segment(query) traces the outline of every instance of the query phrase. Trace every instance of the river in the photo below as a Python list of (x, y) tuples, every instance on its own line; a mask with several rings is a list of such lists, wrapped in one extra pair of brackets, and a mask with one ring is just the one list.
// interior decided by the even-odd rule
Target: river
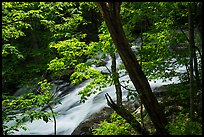
[[(102, 89), (102, 91), (95, 94), (92, 94), (85, 103), (80, 103), (80, 95), (78, 95), (78, 92), (82, 90), (89, 83), (88, 79), (80, 84), (75, 86), (70, 89), (69, 93), (63, 96), (60, 100), (61, 104), (58, 104), (52, 107), (55, 112), (58, 112), (58, 115), (56, 116), (57, 126), (57, 135), (71, 135), (71, 134), (74, 130), (81, 122), (85, 120), (91, 115), (99, 111), (103, 108), (108, 106), (104, 95), (107, 93), (115, 100), (116, 98), (115, 92), (115, 88), (113, 85)], [(54, 133), (54, 123), (53, 118), (52, 120), (47, 123), (46, 123), (42, 120), (36, 120), (31, 123), (29, 122), (26, 123), (28, 130), (25, 131), (21, 129), (19, 129), (19, 131), (14, 132), (14, 135), (53, 135)], [(174, 77), (172, 80), (168, 80), (164, 82), (163, 83), (162, 79), (157, 79), (153, 81), (149, 81), (152, 90), (157, 87), (168, 84), (173, 83), (179, 83), (179, 81), (178, 77)], [(111, 64), (111, 60), (109, 56), (106, 60), (106, 63), (107, 61), (106, 67), (102, 66), (98, 67), (94, 66), (92, 66), (100, 71), (104, 71), (108, 72), (106, 68), (107, 66), (110, 70)], [(130, 80), (128, 75), (124, 75), (123, 71), (120, 71), (123, 73), (119, 74), (124, 76), (120, 78), (120, 81), (125, 80)], [(124, 88), (123, 91), (123, 101), (127, 100), (127, 92)], [(122, 62), (119, 56), (117, 54), (117, 66), (122, 63)], [(181, 71), (185, 71), (185, 67), (179, 67), (178, 70)], [(134, 89), (134, 87), (132, 83), (130, 81), (129, 86), (130, 88)], [(66, 82), (62, 84), (66, 85)], [(64, 92), (62, 91), (57, 91), (60, 92)]]

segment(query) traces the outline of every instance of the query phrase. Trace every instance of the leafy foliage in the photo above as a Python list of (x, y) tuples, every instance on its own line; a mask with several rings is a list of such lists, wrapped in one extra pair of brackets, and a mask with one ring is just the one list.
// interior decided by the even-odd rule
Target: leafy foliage
[(67, 68), (71, 68), (75, 66), (79, 63), (83, 61), (82, 56), (86, 56), (87, 45), (83, 42), (81, 42), (75, 38), (73, 38), (65, 41), (61, 41), (56, 44), (52, 43), (51, 45), (50, 43), (50, 47), (56, 48), (60, 56), (62, 56), (63, 57), (59, 59), (57, 58), (54, 59), (50, 62), (49, 67), (48, 69), (51, 70), (57, 71), (59, 68), (59, 70)]
[[(2, 108), (3, 129), (3, 134), (5, 135), (14, 133), (12, 132), (14, 131), (18, 131), (19, 127), (25, 130), (27, 130), (26, 126), (23, 124), (27, 121), (34, 122), (32, 121), (38, 119), (42, 119), (47, 123), (50, 119), (51, 121), (50, 117), (54, 117), (52, 116), (57, 114), (55, 113), (49, 112), (45, 110), (46, 111), (42, 111), (41, 109), (46, 107), (50, 104), (56, 101), (54, 100), (52, 101), (53, 94), (51, 91), (50, 93), (51, 85), (45, 80), (38, 83), (41, 85), (41, 89), (38, 94), (30, 93), (25, 94), (17, 98), (13, 96), (11, 96), (3, 95)], [(10, 122), (12, 121), (15, 122), (8, 125), (8, 122)]]
[[(110, 55), (117, 52), (113, 45), (113, 42), (107, 28), (100, 15), (99, 11), (93, 2), (2, 2), (2, 85), (3, 91), (2, 114), (4, 134), (9, 134), (13, 131), (22, 128), (26, 129), (22, 124), (26, 121), (32, 121), (35, 119), (42, 119), (47, 123), (50, 119), (51, 113), (38, 111), (38, 109), (45, 107), (47, 103), (57, 103), (49, 100), (53, 95), (49, 91), (51, 85), (46, 81), (40, 83), (42, 92), (39, 94), (29, 93), (17, 98), (9, 96), (4, 93), (13, 93), (21, 86), (32, 82), (30, 81), (37, 77), (41, 80), (46, 70), (50, 78), (49, 81), (55, 79), (59, 79), (64, 75), (72, 75), (65, 80), (69, 80), (74, 84), (78, 84), (85, 80), (89, 79), (90, 83), (79, 94), (83, 103), (90, 96), (107, 86), (113, 84), (112, 77), (110, 70), (105, 74), (93, 68), (98, 65), (105, 65), (105, 59)], [(150, 79), (162, 78), (166, 80), (178, 75), (183, 82), (188, 81), (188, 71), (189, 58), (187, 33), (188, 23), (187, 19), (188, 15), (187, 6), (188, 3), (182, 2), (123, 2), (121, 6), (121, 16), (125, 33), (128, 39), (132, 41), (131, 48), (134, 49), (136, 56), (141, 63), (146, 76)], [(119, 122), (113, 123), (104, 122), (103, 129), (97, 131), (96, 134), (130, 134), (129, 130), (122, 126), (125, 129), (118, 128)], [(172, 133), (184, 134), (193, 122), (190, 122), (189, 126), (183, 125), (181, 123), (174, 123), (169, 127)], [(188, 100), (189, 96), (184, 88), (179, 93), (175, 87), (169, 91), (179, 100)], [(195, 31), (195, 35), (196, 47), (202, 52), (202, 38)], [(195, 10), (193, 14), (195, 18), (194, 22), (199, 31), (199, 9)], [(200, 73), (202, 73), (201, 64), (202, 53), (200, 52), (198, 58), (198, 67)], [(185, 66), (187, 71), (183, 73), (175, 71), (178, 66)], [(190, 134), (199, 133), (197, 124), (193, 123), (195, 126)], [(186, 131), (179, 131), (177, 127), (175, 129), (173, 125), (185, 127)], [(121, 69), (126, 72), (122, 63), (117, 69), (119, 73)], [(15, 121), (14, 125), (10, 127), (6, 124), (11, 121)], [(128, 81), (124, 81), (126, 87), (128, 87)], [(193, 4), (201, 5), (199, 2)], [(179, 117), (180, 121), (185, 121)]]
[[(95, 94), (97, 91), (101, 91), (103, 87), (104, 88), (111, 84), (113, 84), (111, 78), (111, 74), (109, 75), (103, 74), (91, 66), (94, 64), (100, 64), (106, 56), (115, 52), (115, 48), (112, 45), (113, 42), (112, 41), (110, 38), (110, 34), (109, 34), (104, 22), (103, 22), (99, 29), (99, 32), (101, 32), (101, 34), (99, 34), (99, 42), (91, 42), (87, 48), (86, 53), (88, 54), (86, 54), (88, 58), (96, 58), (91, 61), (92, 62), (81, 63), (77, 65), (76, 65), (75, 69), (76, 68), (75, 72), (71, 75), (70, 80), (72, 80), (72, 84), (78, 84), (84, 80), (89, 78), (90, 82), (83, 90), (79, 92), (79, 95), (81, 95), (81, 101), (84, 102), (91, 94)], [(102, 53), (101, 57), (95, 57), (99, 54), (100, 54)]]
[(172, 121), (174, 122), (168, 124), (167, 127), (169, 130), (170, 134), (175, 135), (202, 135), (202, 125), (200, 123), (196, 122), (192, 122), (189, 117), (188, 114), (184, 114), (180, 113), (175, 119), (175, 121)]
[[(54, 64), (59, 65), (59, 67), (63, 66), (62, 60), (67, 67), (74, 67), (69, 65), (73, 65), (77, 63), (76, 58), (79, 60), (85, 60), (84, 52), (75, 56), (75, 60), (71, 63), (70, 61), (72, 57), (69, 57), (79, 52), (80, 48), (84, 51), (87, 46), (79, 40), (85, 38), (86, 34), (80, 30), (89, 22), (89, 24), (93, 24), (89, 20), (83, 19), (82, 12), (83, 10), (85, 12), (93, 8), (93, 14), (97, 7), (92, 3), (88, 4), (83, 2), (82, 3), (74, 2), (56, 2), (58, 3), (48, 2), (2, 2), (2, 34), (3, 44), (2, 48), (3, 62), (2, 61), (4, 78), (3, 83), (4, 87), (8, 89), (9, 92), (14, 92), (15, 89), (11, 89), (10, 85), (14, 86), (18, 85), (35, 77), (40, 77), (44, 74), (47, 69), (47, 65), (50, 61), (52, 65), (48, 67), (50, 68)], [(67, 47), (60, 55), (56, 53), (57, 46), (62, 45)], [(65, 59), (61, 59), (61, 56), (66, 56)], [(69, 50), (74, 54), (69, 54)], [(52, 45), (53, 48), (50, 48), (49, 45)], [(73, 44), (76, 44), (76, 48), (75, 48)], [(59, 73), (59, 70), (55, 67)], [(54, 60), (51, 62), (52, 58)], [(56, 61), (59, 59), (61, 61)], [(66, 59), (69, 61), (64, 61)], [(61, 47), (60, 53), (62, 49)]]
[(90, 96), (90, 95), (102, 90), (102, 88), (106, 87), (110, 82), (110, 78), (107, 76), (102, 74), (97, 70), (93, 68), (92, 68), (86, 64), (85, 63), (81, 63), (76, 66), (76, 71), (71, 75), (70, 79), (72, 80), (72, 84), (77, 84), (81, 83), (84, 79), (90, 79), (90, 83), (81, 91), (79, 93), (81, 96), (81, 101), (84, 102), (88, 99), (86, 98)]
[(92, 132), (93, 134), (94, 135), (132, 135), (136, 134), (135, 132), (132, 128), (130, 124), (125, 122), (125, 120), (115, 112), (113, 113), (112, 113), (110, 118), (110, 122), (107, 122), (107, 120), (105, 120), (99, 124), (99, 127), (95, 129), (94, 128)]
[[(178, 25), (178, 21), (176, 17), (177, 13), (179, 12), (179, 17), (182, 16), (182, 22), (187, 16), (187, 10), (186, 12), (187, 7), (186, 3), (168, 3), (158, 2), (160, 3), (152, 2), (141, 2), (137, 3), (123, 3), (121, 9), (122, 20), (125, 22), (124, 27), (125, 32), (130, 41), (137, 41), (134, 39), (139, 39), (142, 44), (138, 45), (132, 44), (132, 46), (136, 46), (138, 50), (134, 51), (140, 61), (142, 61), (142, 67), (145, 74), (150, 79), (162, 78), (164, 79), (170, 79), (175, 76), (179, 76), (181, 79), (185, 78), (180, 76), (186, 76), (186, 73), (180, 73), (175, 71), (176, 67), (188, 64), (188, 58), (187, 60), (188, 55), (187, 44), (183, 45), (182, 47), (178, 44), (182, 43), (186, 43), (186, 38), (185, 33), (183, 33), (181, 28), (186, 27), (186, 23), (184, 26)], [(181, 47), (184, 51), (181, 53), (187, 53), (183, 54), (179, 53), (174, 50)], [(181, 9), (177, 8), (182, 6), (183, 10), (180, 12)], [(133, 9), (138, 9), (137, 11)]]

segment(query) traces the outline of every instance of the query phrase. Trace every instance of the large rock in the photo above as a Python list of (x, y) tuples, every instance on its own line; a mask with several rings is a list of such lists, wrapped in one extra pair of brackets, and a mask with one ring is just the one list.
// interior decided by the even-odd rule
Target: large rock
[(165, 95), (167, 91), (167, 87), (164, 85), (162, 86), (156, 87), (153, 91), (154, 95), (157, 97), (161, 97)]
[[(104, 107), (102, 110), (92, 115), (86, 120), (80, 123), (78, 127), (72, 132), (72, 135), (92, 135), (92, 129), (93, 129), (97, 128), (100, 123), (106, 119), (108, 122), (110, 117), (110, 115), (115, 111), (109, 107)], [(139, 106), (138, 104), (134, 105), (136, 104), (131, 104), (127, 102), (123, 102), (123, 104), (127, 110), (128, 109), (131, 113), (132, 112), (137, 108), (134, 107)]]
[(99, 123), (106, 119), (108, 119), (113, 112), (113, 110), (112, 109), (108, 107), (104, 107), (102, 110), (92, 115), (86, 120), (80, 123), (78, 127), (72, 132), (72, 135), (92, 135), (92, 131), (90, 131), (94, 128), (97, 128)]

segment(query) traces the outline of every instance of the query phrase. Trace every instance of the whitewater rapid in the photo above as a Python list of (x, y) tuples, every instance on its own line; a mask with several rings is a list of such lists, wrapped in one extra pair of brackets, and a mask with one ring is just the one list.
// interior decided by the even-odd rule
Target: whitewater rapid
[[(58, 112), (58, 115), (56, 116), (57, 128), (57, 135), (70, 135), (79, 124), (93, 114), (99, 111), (103, 108), (105, 107), (109, 107), (107, 104), (105, 97), (105, 93), (109, 93), (110, 96), (115, 100), (116, 98), (115, 89), (114, 85), (103, 88), (102, 91), (95, 94), (92, 94), (85, 103), (80, 103), (80, 95), (78, 95), (78, 92), (82, 90), (85, 86), (89, 84), (89, 80), (86, 80), (80, 84), (75, 86), (70, 90), (68, 94), (64, 95), (60, 100), (61, 104), (58, 104), (54, 106), (52, 106), (54, 112)], [(26, 123), (28, 130), (26, 131), (19, 129), (19, 131), (14, 132), (14, 135), (53, 135), (54, 133), (54, 122), (52, 118), (51, 117), (52, 120), (47, 123), (46, 123), (42, 120), (36, 120), (31, 123), (30, 122), (26, 122)], [(180, 82), (178, 77), (175, 77), (171, 80), (167, 80), (164, 82), (160, 79), (156, 79), (153, 81), (149, 81), (150, 85), (153, 91), (156, 87), (173, 83), (178, 83)], [(93, 65), (92, 67), (98, 69), (99, 71), (108, 72), (107, 68), (111, 69), (111, 61), (110, 56), (107, 60), (107, 62), (106, 67), (103, 66), (97, 67)], [(124, 76), (120, 78), (120, 81), (126, 80), (130, 80), (129, 76), (124, 74), (122, 70), (120, 74)], [(127, 101), (127, 92), (124, 88), (122, 91), (123, 93), (123, 101)], [(117, 56), (117, 68), (122, 62), (119, 56)], [(129, 84), (129, 88), (134, 89), (134, 85), (130, 82)], [(178, 70), (181, 71), (185, 71), (185, 67), (179, 67)], [(66, 86), (66, 83), (62, 83), (65, 84)]]

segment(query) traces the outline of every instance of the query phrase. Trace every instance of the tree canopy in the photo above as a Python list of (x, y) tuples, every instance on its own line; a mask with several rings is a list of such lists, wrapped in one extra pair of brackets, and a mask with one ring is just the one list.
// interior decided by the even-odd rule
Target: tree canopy
[[(145, 100), (159, 104), (148, 86), (148, 80), (154, 80), (158, 78), (165, 80), (178, 76), (181, 83), (190, 84), (191, 92), (187, 91), (191, 109), (190, 117), (194, 120), (199, 116), (193, 101), (196, 100), (196, 96), (202, 94), (202, 11), (202, 2), (114, 2), (101, 3), (87, 2), (2, 2), (2, 98), (3, 128), (4, 134), (8, 134), (12, 131), (22, 127), (22, 123), (27, 120), (42, 119), (46, 122), (56, 114), (42, 111), (29, 111), (38, 107), (49, 107), (58, 100), (52, 100), (54, 95), (50, 92), (53, 81), (58, 80), (62, 80), (67, 82), (71, 85), (77, 85), (86, 79), (91, 82), (78, 93), (81, 97), (81, 102), (85, 102), (93, 94), (97, 92), (101, 92), (103, 88), (113, 85), (120, 90), (120, 88), (129, 86), (128, 81), (119, 81), (121, 70), (130, 76), (143, 103), (146, 109), (156, 112), (161, 108), (156, 105), (151, 108)], [(106, 72), (99, 71), (92, 66), (106, 66), (106, 60), (110, 56), (112, 60), (112, 68)], [(27, 85), (31, 87), (24, 95), (19, 97), (13, 96), (16, 91)], [(123, 61), (119, 67), (114, 66), (116, 63), (114, 57), (118, 53)], [(5, 123), (16, 119), (17, 123), (14, 127), (8, 128)], [(177, 71), (177, 68), (183, 66), (187, 70), (183, 72)], [(26, 112), (21, 119), (14, 115)], [(129, 89), (129, 95), (134, 93)], [(97, 135), (100, 130), (94, 131)], [(151, 119), (156, 123), (159, 121)], [(173, 124), (168, 127), (173, 128)], [(117, 99), (120, 100), (120, 94)], [(159, 123), (156, 128), (159, 129)], [(131, 59), (135, 61), (130, 62)]]

